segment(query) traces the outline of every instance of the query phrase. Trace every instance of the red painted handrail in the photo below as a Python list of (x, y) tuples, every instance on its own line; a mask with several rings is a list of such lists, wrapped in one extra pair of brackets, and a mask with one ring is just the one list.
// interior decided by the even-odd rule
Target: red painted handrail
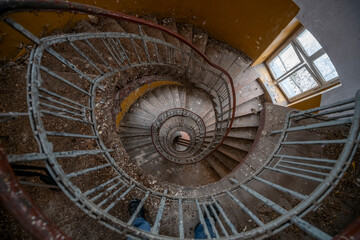
[(0, 198), (7, 209), (17, 220), (28, 233), (35, 239), (62, 239), (60, 240), (71, 239), (60, 231), (57, 226), (49, 221), (40, 211), (31, 200), (19, 183), (7, 159), (4, 149), (0, 146)]

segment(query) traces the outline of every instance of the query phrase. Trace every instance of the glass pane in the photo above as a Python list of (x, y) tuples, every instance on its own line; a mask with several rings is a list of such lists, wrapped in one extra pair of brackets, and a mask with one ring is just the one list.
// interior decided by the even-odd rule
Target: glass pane
[(305, 51), (308, 56), (310, 56), (322, 48), (318, 41), (315, 38), (308, 30), (304, 30), (297, 38), (298, 41), (301, 45)]
[(291, 98), (301, 93), (301, 91), (295, 84), (291, 79), (292, 78), (288, 77), (279, 83), (279, 84), (284, 91), (286, 95), (290, 98)]
[(275, 58), (271, 61), (269, 65), (271, 70), (274, 75), (276, 79), (283, 75), (286, 71), (279, 58), (280, 57), (277, 57)]
[(287, 71), (291, 70), (293, 67), (300, 63), (300, 60), (297, 55), (294, 49), (291, 44), (285, 48), (279, 55), (279, 56), (284, 64)]
[(327, 54), (325, 54), (323, 55), (314, 61), (314, 63), (316, 67), (319, 71), (323, 77), (325, 81), (328, 81), (336, 77), (338, 77), (338, 74), (335, 68)]
[(298, 85), (302, 92), (304, 92), (317, 86), (319, 85), (317, 83), (307, 69), (304, 67), (303, 67), (297, 71), (290, 76), (293, 81)]

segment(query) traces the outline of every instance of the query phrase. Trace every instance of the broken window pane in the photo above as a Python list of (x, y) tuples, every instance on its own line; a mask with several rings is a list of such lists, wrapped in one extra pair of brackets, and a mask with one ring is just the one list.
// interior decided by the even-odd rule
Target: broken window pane
[(315, 38), (308, 30), (304, 30), (297, 38), (298, 41), (305, 51), (308, 56), (310, 56), (317, 52), (320, 48), (321, 50), (321, 46), (319, 43)]
[(272, 72), (273, 73), (275, 78), (278, 78), (283, 75), (286, 71), (279, 58), (280, 57), (277, 57), (275, 58), (271, 61), (269, 65)]
[(338, 74), (335, 68), (327, 54), (325, 54), (315, 60), (314, 63), (316, 67), (319, 71), (323, 77), (325, 81), (328, 81), (338, 77)]
[(288, 78), (287, 78), (279, 83), (281, 87), (285, 92), (286, 95), (290, 98), (291, 98), (301, 93), (301, 91), (290, 78), (289, 76)]
[(287, 71), (291, 70), (294, 67), (301, 62), (296, 53), (294, 49), (291, 44), (283, 50), (279, 55), (279, 56), (284, 64)]
[(304, 92), (317, 86), (318, 85), (308, 70), (304, 67), (303, 67), (297, 71), (290, 76), (293, 81), (299, 86), (302, 92)]

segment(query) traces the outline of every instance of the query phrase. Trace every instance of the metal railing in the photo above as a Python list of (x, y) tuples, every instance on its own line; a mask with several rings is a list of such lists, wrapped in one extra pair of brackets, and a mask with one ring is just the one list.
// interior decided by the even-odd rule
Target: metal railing
[[(163, 41), (141, 34), (143, 28), (139, 26), (140, 34), (120, 33), (78, 33), (47, 37), (39, 39), (8, 17), (3, 17), (4, 21), (32, 40), (36, 44), (31, 53), (29, 61), (27, 102), (29, 107), (28, 113), (1, 113), (5, 124), (12, 118), (28, 116), (35, 136), (39, 144), (40, 152), (7, 156), (10, 162), (46, 160), (48, 170), (64, 193), (85, 212), (110, 229), (133, 239), (180, 239), (189, 238), (184, 222), (191, 221), (195, 218), (203, 224), (207, 237), (211, 238), (205, 219), (211, 212), (217, 222), (210, 222), (217, 239), (247, 239), (270, 236), (293, 224), (317, 239), (330, 239), (331, 237), (313, 225), (304, 220), (306, 214), (315, 209), (337, 184), (349, 165), (357, 149), (360, 138), (359, 130), (360, 118), (360, 92), (355, 98), (331, 105), (300, 112), (293, 111), (288, 114), (284, 128), (272, 134), (281, 133), (280, 141), (264, 166), (244, 182), (240, 182), (232, 178), (233, 187), (195, 197), (179, 195), (166, 189), (154, 190), (134, 180), (119, 165), (113, 154), (119, 149), (107, 149), (98, 130), (96, 117), (97, 91), (103, 91), (106, 86), (105, 82), (118, 73), (131, 68), (146, 66), (170, 67), (193, 77), (188, 80), (213, 96), (217, 121), (212, 147), (208, 147), (204, 155), (209, 154), (221, 144), (231, 125), (234, 114), (235, 98), (233, 85), (229, 74), (213, 64), (189, 43), (181, 37), (158, 25), (125, 15), (79, 4), (61, 2), (57, 5), (50, 1), (0, 1), (2, 13), (12, 10), (32, 10), (36, 6), (37, 10), (60, 10), (92, 14), (126, 20), (158, 29), (180, 40), (192, 48), (185, 50)], [(141, 231), (132, 225), (138, 211), (147, 202), (157, 202), (156, 217), (150, 232)], [(130, 196), (141, 196), (141, 202), (134, 214), (127, 221), (117, 214), (121, 201)], [(85, 155), (87, 161), (92, 158), (96, 164), (76, 171), (64, 167), (63, 161), (72, 160), (80, 167)], [(84, 67), (79, 64), (73, 63), (58, 51), (63, 48), (70, 49), (89, 65)], [(336, 135), (329, 135), (321, 129), (332, 127), (331, 131), (336, 131), (335, 127), (348, 130), (347, 138), (337, 140)], [(173, 222), (174, 230), (170, 235), (164, 235), (161, 226), (163, 215)], [(82, 144), (74, 144), (68, 139), (81, 139), (86, 143), (97, 143), (90, 149), (77, 150)], [(338, 157), (330, 159), (324, 155), (328, 146), (339, 152)], [(167, 141), (171, 129), (176, 126), (168, 125), (158, 142)], [(61, 63), (61, 67), (67, 70), (66, 74), (51, 69), (53, 62)], [(239, 211), (244, 222), (251, 222), (246, 227), (235, 224)], [(69, 123), (82, 132), (64, 132)], [(95, 176), (102, 176), (100, 185), (94, 185), (91, 179)], [(322, 146), (316, 151), (309, 151), (303, 146), (316, 145)], [(188, 59), (185, 65), (181, 65), (175, 58)], [(68, 72), (76, 76), (76, 82), (68, 78)], [(271, 213), (264, 217), (263, 213), (258, 212), (262, 208)], [(133, 48), (131, 53), (124, 48), (125, 44)], [(186, 211), (196, 212), (195, 217), (188, 215)], [(295, 201), (288, 201), (286, 196), (292, 196)], [(299, 192), (299, 186), (308, 186)], [(161, 55), (160, 48), (164, 49), (165, 55)], [(326, 140), (316, 138), (326, 135)], [(198, 132), (201, 136), (201, 128), (198, 124)], [(238, 208), (229, 207), (229, 203), (233, 204)], [(192, 75), (196, 69), (202, 70)], [(215, 72), (220, 69), (223, 75)], [(55, 81), (63, 87), (54, 85)], [(298, 151), (293, 151), (294, 145)], [(274, 198), (274, 191), (278, 197)]]

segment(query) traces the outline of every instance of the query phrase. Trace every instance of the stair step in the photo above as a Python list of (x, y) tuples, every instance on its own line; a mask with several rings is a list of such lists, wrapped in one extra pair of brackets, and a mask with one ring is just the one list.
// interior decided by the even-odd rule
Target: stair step
[(154, 107), (147, 99), (148, 98), (142, 97), (139, 102), (139, 106), (140, 108), (148, 113), (153, 115), (157, 117), (161, 112), (161, 110), (158, 110), (160, 109)]
[[(150, 37), (155, 38), (164, 42), (165, 40), (161, 30), (156, 29), (156, 28), (145, 26), (143, 26), (144, 32)], [(166, 62), (166, 48), (164, 45), (160, 44), (156, 44), (156, 45), (158, 49), (158, 53), (159, 61), (162, 62)], [(149, 15), (147, 16), (145, 16), (144, 19), (155, 23), (158, 24), (158, 22), (155, 16)], [(151, 45), (153, 44), (148, 44)], [(153, 47), (152, 45), (151, 47)]]
[(72, 29), (72, 32), (76, 33), (87, 32), (99, 32), (99, 30), (97, 29), (86, 20), (81, 20), (77, 22)]
[(250, 114), (252, 115), (248, 115), (235, 118), (233, 123), (232, 128), (250, 127), (258, 127), (259, 125), (259, 116), (254, 114)]
[(257, 81), (253, 81), (247, 86), (241, 89), (236, 91), (236, 99), (237, 105), (249, 101), (249, 100), (260, 96), (264, 94), (264, 91), (261, 86)]
[(176, 108), (176, 104), (173, 98), (172, 94), (168, 85), (160, 88), (165, 99), (167, 104), (171, 107), (169, 108)]
[(229, 137), (245, 139), (252, 140), (254, 140), (256, 136), (257, 131), (257, 127), (248, 127), (244, 128), (231, 128), (228, 135)]
[(192, 41), (195, 46), (201, 51), (199, 52), (205, 53), (206, 45), (207, 45), (208, 37), (209, 34), (203, 30), (202, 30), (198, 28), (194, 27), (193, 30), (193, 34)]
[(179, 87), (177, 86), (169, 86), (170, 91), (175, 104), (176, 108), (181, 108), (182, 106), (181, 107), (181, 102), (179, 92)]
[(230, 171), (226, 166), (219, 161), (213, 156), (210, 156), (206, 157), (206, 160), (216, 172), (221, 178), (227, 175)]
[(130, 151), (136, 148), (146, 145), (150, 143), (152, 143), (152, 139), (149, 135), (149, 137), (138, 136), (138, 137), (129, 138), (123, 143), (126, 150), (126, 151)]
[(228, 156), (219, 151), (216, 150), (213, 154), (214, 156), (215, 157), (231, 170), (238, 166), (239, 162)]
[(247, 152), (249, 151), (252, 145), (252, 141), (244, 139), (228, 137), (224, 140), (223, 144), (239, 149)]
[(236, 148), (224, 145), (221, 145), (217, 150), (237, 161), (240, 163), (241, 163), (243, 159), (244, 159), (247, 154), (247, 152), (237, 149)]
[[(193, 28), (191, 24), (189, 24), (177, 23), (177, 32), (188, 41), (192, 44)], [(182, 65), (182, 66), (187, 67), (187, 66), (189, 62), (189, 56), (185, 54), (182, 54), (181, 57), (181, 62), (178, 63)], [(191, 48), (187, 45), (184, 43), (180, 41), (179, 44), (181, 49), (183, 49), (188, 52), (190, 52)]]
[(257, 80), (255, 79), (259, 78), (259, 75), (255, 68), (249, 67), (235, 78), (235, 84), (236, 82), (235, 88), (238, 90), (240, 90), (251, 83), (251, 82)]
[(182, 87), (177, 89), (179, 90), (179, 95), (181, 108), (185, 108), (186, 106), (186, 99), (187, 95), (186, 97), (187, 92), (186, 88)]

